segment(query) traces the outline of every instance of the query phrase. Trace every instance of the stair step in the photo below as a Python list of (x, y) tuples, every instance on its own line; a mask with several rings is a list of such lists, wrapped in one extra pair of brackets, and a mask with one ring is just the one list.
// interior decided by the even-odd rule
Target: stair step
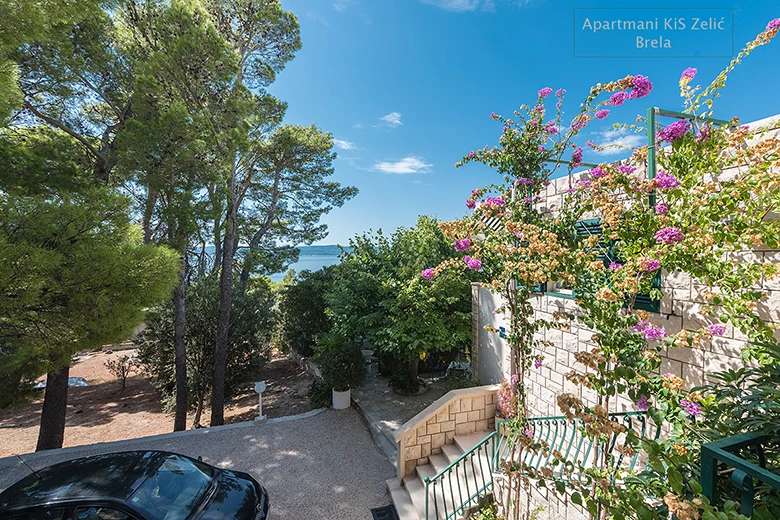
[[(405, 489), (420, 518), (425, 518), (425, 486), (421, 478), (413, 477), (406, 477), (403, 481)], [(420, 470), (420, 466), (417, 467), (418, 471)]]
[(413, 504), (410, 496), (406, 490), (401, 486), (396, 478), (390, 478), (386, 482), (399, 518), (399, 520), (420, 520), (421, 518)]
[(455, 436), (454, 441), (455, 445), (464, 453), (470, 450), (480, 442), (491, 433), (486, 431), (478, 432), (471, 434)]
[(463, 451), (454, 444), (447, 444), (442, 447), (442, 451), (443, 455), (448, 459), (448, 463), (452, 463), (464, 453)]

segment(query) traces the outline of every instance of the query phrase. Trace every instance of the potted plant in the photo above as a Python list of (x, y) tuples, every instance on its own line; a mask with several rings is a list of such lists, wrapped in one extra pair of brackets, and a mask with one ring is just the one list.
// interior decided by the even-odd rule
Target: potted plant
[(365, 360), (357, 344), (340, 335), (334, 333), (330, 333), (318, 338), (318, 347), (317, 360), (324, 380), (332, 389), (333, 409), (339, 409), (349, 408), (351, 404), (351, 389), (359, 387), (366, 375)]

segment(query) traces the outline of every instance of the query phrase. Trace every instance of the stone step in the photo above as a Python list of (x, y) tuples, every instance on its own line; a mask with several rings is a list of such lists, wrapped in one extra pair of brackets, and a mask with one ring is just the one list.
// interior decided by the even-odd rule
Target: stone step
[(391, 478), (386, 481), (394, 505), (399, 518), (399, 520), (420, 520), (421, 518), (416, 509), (407, 490), (402, 487), (396, 478)]

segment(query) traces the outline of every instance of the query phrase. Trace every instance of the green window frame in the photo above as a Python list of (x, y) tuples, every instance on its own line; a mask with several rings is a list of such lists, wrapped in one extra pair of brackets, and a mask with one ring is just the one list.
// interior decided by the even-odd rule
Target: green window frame
[[(603, 229), (599, 218), (581, 220), (576, 223), (576, 229), (577, 235), (581, 237), (596, 236), (603, 237)], [(634, 309), (656, 313), (660, 313), (660, 300), (655, 300), (646, 294), (640, 294), (636, 296), (634, 303)], [(600, 241), (599, 246), (602, 250), (599, 254), (599, 257), (604, 263), (608, 267), (611, 262), (620, 262), (620, 258), (614, 248), (614, 241)], [(562, 293), (554, 291), (545, 291), (545, 295), (570, 299), (574, 299), (576, 295), (572, 294)], [(660, 290), (661, 286), (661, 277), (660, 272), (657, 272), (652, 281), (652, 288)]]

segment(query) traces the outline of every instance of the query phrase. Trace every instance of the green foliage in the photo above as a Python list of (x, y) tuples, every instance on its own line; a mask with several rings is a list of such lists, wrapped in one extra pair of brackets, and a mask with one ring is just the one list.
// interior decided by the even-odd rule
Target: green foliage
[(329, 408), (332, 403), (332, 386), (328, 385), (324, 379), (320, 377), (315, 377), (312, 381), (307, 394), (309, 401), (310, 409)]
[(11, 365), (25, 368), (24, 379), (64, 367), (76, 352), (127, 339), (144, 317), (143, 309), (167, 298), (176, 279), (178, 264), (176, 255), (167, 248), (141, 244), (139, 229), (129, 222), (127, 199), (110, 190), (96, 188), (81, 194), (54, 195), (45, 199), (7, 193), (0, 194), (0, 336), (10, 347)]
[(472, 378), (470, 374), (457, 372), (447, 376), (444, 381), (444, 386), (446, 391), (465, 388), (480, 386), (480, 382)]
[[(226, 396), (233, 395), (240, 384), (250, 380), (258, 374), (270, 356), (270, 340), (275, 318), (273, 297), (269, 282), (264, 278), (251, 279), (247, 291), (234, 297), (231, 318), (226, 379)], [(214, 275), (196, 279), (187, 289), (185, 300), (187, 315), (185, 336), (187, 357), (187, 385), (192, 401), (201, 406), (210, 392), (214, 363), (214, 339), (219, 309), (219, 294), (218, 277)], [(155, 386), (161, 391), (166, 402), (171, 402), (175, 391), (174, 338), (174, 311), (172, 301), (152, 310), (146, 322), (147, 328), (137, 340), (140, 344), (139, 359), (145, 370), (153, 379)]]
[(321, 370), (323, 378), (329, 387), (338, 391), (344, 391), (359, 387), (365, 379), (366, 373), (365, 361), (358, 345), (338, 333), (332, 332), (317, 337), (316, 360)]
[(104, 366), (108, 369), (110, 373), (120, 381), (123, 390), (126, 386), (127, 378), (140, 367), (137, 357), (125, 354), (115, 359), (104, 362)]
[(424, 385), (424, 382), (418, 377), (410, 377), (409, 373), (405, 369), (401, 369), (392, 372), (389, 378), (389, 384), (394, 390), (402, 395), (416, 395)]
[(331, 289), (334, 282), (334, 268), (327, 267), (314, 272), (304, 270), (288, 285), (282, 289), (279, 302), (279, 310), (278, 331), (280, 344), (284, 349), (292, 348), (302, 356), (311, 357), (314, 353), (315, 340), (318, 335), (329, 332), (332, 326), (326, 311), (327, 307), (326, 295)]

